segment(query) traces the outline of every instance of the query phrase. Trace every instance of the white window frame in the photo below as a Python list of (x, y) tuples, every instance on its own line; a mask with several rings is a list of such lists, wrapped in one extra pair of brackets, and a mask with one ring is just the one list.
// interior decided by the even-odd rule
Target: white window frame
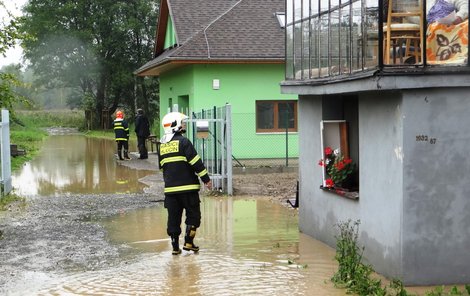
[[(347, 124), (346, 127), (342, 127), (342, 124), (346, 124), (348, 122), (345, 120), (323, 120), (320, 122), (320, 126), (321, 134), (320, 132), (321, 140), (321, 159), (325, 158), (324, 152), (325, 148), (329, 146), (334, 150), (338, 149), (338, 152), (348, 157), (349, 157), (349, 151), (347, 146), (348, 142), (347, 133)], [(326, 187), (326, 169), (323, 165), (322, 170), (322, 183), (323, 187)], [(342, 128), (346, 128), (346, 133), (342, 135), (341, 130)], [(328, 133), (324, 130), (329, 129)], [(330, 126), (330, 128), (326, 128), (325, 126)], [(346, 143), (346, 145), (343, 144)]]

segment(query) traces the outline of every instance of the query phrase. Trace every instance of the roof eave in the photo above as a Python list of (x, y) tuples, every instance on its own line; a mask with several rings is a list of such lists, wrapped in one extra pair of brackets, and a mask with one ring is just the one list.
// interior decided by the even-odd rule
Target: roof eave
[(188, 57), (189, 58), (181, 57), (176, 58), (175, 57), (166, 59), (154, 64), (150, 62), (137, 70), (134, 73), (139, 76), (158, 76), (172, 69), (186, 65), (195, 64), (284, 64), (285, 62), (284, 57), (272, 58), (249, 57), (241, 58), (209, 58), (200, 59)]

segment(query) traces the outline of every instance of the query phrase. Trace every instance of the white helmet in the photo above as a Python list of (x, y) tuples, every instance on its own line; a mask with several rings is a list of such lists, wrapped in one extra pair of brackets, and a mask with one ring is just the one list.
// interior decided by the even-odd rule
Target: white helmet
[(189, 117), (182, 113), (178, 112), (170, 112), (164, 116), (162, 120), (162, 124), (164, 131), (165, 135), (162, 137), (161, 142), (164, 143), (168, 142), (172, 139), (174, 134), (178, 132), (182, 132), (183, 133), (186, 131), (182, 129), (182, 124), (184, 120), (189, 119), (187, 118)]

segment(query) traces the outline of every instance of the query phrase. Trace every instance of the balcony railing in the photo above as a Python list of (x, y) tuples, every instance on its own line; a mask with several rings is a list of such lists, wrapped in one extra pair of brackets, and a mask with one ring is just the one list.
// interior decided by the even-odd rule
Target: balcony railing
[(321, 79), (340, 76), (349, 76), (379, 69), (421, 69), (446, 66), (468, 66), (468, 2), (462, 7), (426, 7), (426, 1), (418, 0), (350, 0), (346, 1), (336, 0), (286, 0), (286, 80), (300, 80)]

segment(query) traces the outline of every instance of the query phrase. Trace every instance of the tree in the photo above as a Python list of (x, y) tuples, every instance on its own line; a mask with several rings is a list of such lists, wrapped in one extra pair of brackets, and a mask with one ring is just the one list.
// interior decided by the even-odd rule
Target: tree
[[(0, 72), (0, 107), (8, 109), (12, 115), (12, 119), (15, 120), (13, 106), (15, 102), (26, 102), (25, 98), (15, 93), (15, 87), (22, 84), (14, 74), (6, 72), (2, 69)], [(6, 8), (2, 0), (0, 0), (0, 8), (6, 12), (9, 18), (9, 21), (0, 20), (0, 54), (4, 55), (9, 48), (15, 46), (18, 40), (24, 36), (18, 31), (18, 26), (17, 19), (12, 16)]]
[[(111, 115), (117, 108), (121, 108), (132, 114), (135, 112), (136, 104), (143, 105), (148, 114), (153, 114), (155, 110), (151, 110), (152, 102), (157, 101), (155, 89), (157, 88), (155, 79), (144, 79), (135, 77), (133, 71), (152, 58), (153, 41), (158, 7), (145, 0), (30, 0), (24, 9), (24, 13), (20, 26), (22, 31), (31, 36), (22, 42), (26, 58), (30, 61), (35, 73), (39, 77), (38, 82), (50, 88), (59, 86), (80, 90), (78, 98), (82, 107), (90, 109), (95, 113), (93, 117), (100, 119), (102, 126), (111, 120), (108, 116), (101, 118), (107, 109)], [(73, 99), (72, 95), (69, 99), (70, 104), (77, 104)]]
[(8, 20), (6, 24), (4, 19), (0, 19), (0, 54), (4, 55), (7, 50), (15, 45), (17, 41), (21, 36), (18, 30), (18, 26), (17, 21), (6, 8), (2, 0), (0, 0), (0, 9), (5, 11), (9, 18), (9, 22)]

